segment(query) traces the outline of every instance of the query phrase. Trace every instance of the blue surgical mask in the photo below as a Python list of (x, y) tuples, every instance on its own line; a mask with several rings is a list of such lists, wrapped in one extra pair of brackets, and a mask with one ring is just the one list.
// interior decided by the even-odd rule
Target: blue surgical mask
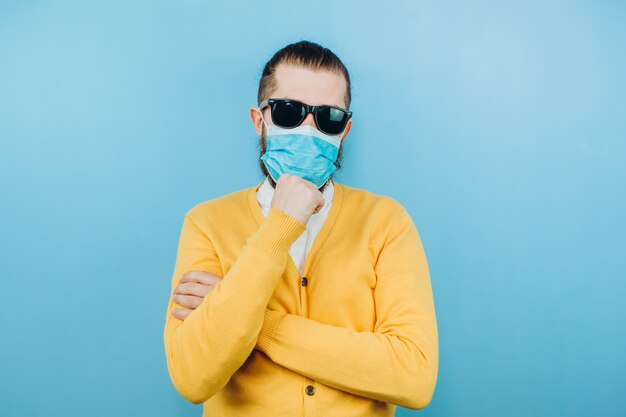
[(325, 183), (336, 169), (335, 163), (341, 142), (341, 136), (328, 135), (309, 125), (301, 125), (294, 128), (282, 128), (278, 126), (265, 124), (267, 129), (267, 148), (261, 159), (273, 179), (276, 183), (281, 175), (285, 173), (298, 176), (313, 183), (319, 188)]

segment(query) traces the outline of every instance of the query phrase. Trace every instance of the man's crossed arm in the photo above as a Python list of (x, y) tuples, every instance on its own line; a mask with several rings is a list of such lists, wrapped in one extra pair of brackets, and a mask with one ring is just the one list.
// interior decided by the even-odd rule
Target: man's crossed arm
[[(352, 329), (325, 324), (305, 317), (271, 310), (265, 307), (262, 326), (256, 337), (255, 349), (263, 352), (275, 362), (295, 372), (340, 390), (414, 409), (424, 408), (431, 401), (436, 383), (438, 366), (438, 338), (430, 279), (424, 252), (417, 232), (408, 214), (403, 210), (398, 225), (390, 233), (376, 264), (377, 283), (375, 291), (376, 313), (377, 320), (374, 332), (357, 332)], [(171, 309), (171, 316), (185, 321), (190, 313), (202, 305), (205, 297), (214, 290), (222, 278), (214, 274), (201, 270), (184, 273), (173, 292), (173, 300), (183, 308)]]

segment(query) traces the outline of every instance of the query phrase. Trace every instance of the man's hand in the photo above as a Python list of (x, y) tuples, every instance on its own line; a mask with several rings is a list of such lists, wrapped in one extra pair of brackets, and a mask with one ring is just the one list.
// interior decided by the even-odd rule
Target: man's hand
[(182, 275), (178, 284), (173, 291), (173, 300), (185, 309), (173, 308), (170, 313), (177, 319), (183, 320), (197, 307), (201, 304), (205, 296), (214, 289), (215, 285), (220, 282), (222, 278), (204, 271), (191, 271)]
[(312, 214), (318, 213), (324, 205), (322, 194), (313, 183), (298, 176), (287, 174), (282, 174), (277, 182), (271, 203), (271, 208), (276, 208), (293, 217), (301, 223), (306, 226)]

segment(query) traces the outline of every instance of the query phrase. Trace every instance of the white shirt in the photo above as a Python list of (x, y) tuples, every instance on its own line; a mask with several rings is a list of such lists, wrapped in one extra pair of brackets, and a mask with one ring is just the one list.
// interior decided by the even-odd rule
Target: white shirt
[[(292, 244), (289, 251), (294, 262), (301, 276), (302, 275), (305, 260), (309, 253), (314, 241), (326, 218), (331, 206), (334, 194), (334, 187), (333, 182), (331, 179), (322, 193), (324, 204), (323, 208), (317, 214), (312, 214), (306, 226), (306, 231), (300, 235), (298, 239)], [(272, 198), (275, 190), (271, 185), (267, 177), (256, 193), (256, 196), (262, 212), (265, 217), (268, 215)]]

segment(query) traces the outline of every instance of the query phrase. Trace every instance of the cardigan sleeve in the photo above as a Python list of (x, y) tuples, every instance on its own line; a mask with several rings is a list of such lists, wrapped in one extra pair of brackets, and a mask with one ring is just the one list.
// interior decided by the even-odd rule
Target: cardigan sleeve
[(235, 263), (198, 307), (189, 314), (184, 321), (171, 316), (171, 308), (183, 308), (173, 301), (173, 290), (178, 284), (181, 276), (188, 271), (202, 270), (222, 277), (220, 262), (214, 247), (193, 216), (193, 209), (186, 213), (182, 227), (172, 282), (172, 290), (167, 308), (164, 332), (164, 341), (168, 370), (174, 386), (183, 397), (195, 404), (200, 404), (211, 397), (224, 386), (253, 350), (264, 316), (264, 311), (278, 281), (286, 266), (289, 247), (307, 227), (295, 219), (276, 208), (272, 208), (255, 234), (247, 240)]
[(408, 213), (403, 206), (387, 236), (375, 265), (377, 280), (375, 291), (376, 320), (374, 332), (358, 332), (353, 329), (326, 324), (301, 316), (265, 309), (263, 324), (256, 347), (276, 363), (326, 385), (351, 393), (413, 409), (421, 409), (429, 404), (434, 393), (438, 370), (438, 337), (434, 304), (427, 262), (419, 235)]

